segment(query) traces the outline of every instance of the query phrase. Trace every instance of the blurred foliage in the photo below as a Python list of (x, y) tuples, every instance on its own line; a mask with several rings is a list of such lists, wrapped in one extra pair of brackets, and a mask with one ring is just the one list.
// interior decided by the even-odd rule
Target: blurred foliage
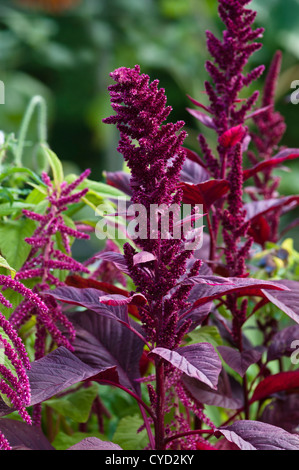
[[(53, 149), (71, 170), (92, 168), (94, 179), (101, 179), (103, 169), (113, 170), (121, 167), (122, 161), (116, 150), (117, 132), (101, 123), (102, 118), (108, 116), (111, 112), (107, 87), (110, 82), (109, 73), (119, 66), (131, 67), (138, 63), (144, 73), (160, 80), (160, 85), (166, 88), (169, 103), (174, 109), (170, 119), (184, 119), (188, 132), (187, 145), (197, 149), (196, 138), (201, 125), (185, 111), (190, 103), (187, 94), (204, 101), (203, 84), (207, 77), (204, 64), (208, 57), (205, 45), (205, 32), (208, 28), (217, 34), (221, 34), (222, 25), (217, 16), (217, 0), (81, 0), (72, 8), (59, 12), (51, 12), (43, 8), (37, 9), (28, 7), (23, 0), (2, 0), (0, 8), (0, 78), (5, 84), (5, 105), (1, 105), (0, 128), (7, 132), (17, 129), (29, 100), (33, 95), (40, 94), (46, 99), (50, 111), (49, 122), (50, 129), (49, 142)], [(256, 24), (266, 28), (263, 41), (264, 47), (253, 56), (251, 66), (262, 63), (268, 66), (276, 49), (281, 49), (284, 54), (283, 66), (277, 94), (277, 108), (285, 117), (288, 127), (283, 143), (291, 147), (299, 147), (296, 120), (299, 107), (289, 103), (290, 83), (299, 77), (298, 51), (299, 35), (297, 20), (299, 13), (299, 0), (254, 0), (250, 6), (258, 11)], [(286, 194), (297, 192), (297, 170), (283, 177), (282, 192)], [(51, 4), (50, 0), (30, 0), (36, 4)], [(33, 122), (30, 137), (34, 140), (36, 127)], [(295, 170), (298, 165), (294, 162), (288, 166)], [(262, 87), (262, 78), (257, 86)]]

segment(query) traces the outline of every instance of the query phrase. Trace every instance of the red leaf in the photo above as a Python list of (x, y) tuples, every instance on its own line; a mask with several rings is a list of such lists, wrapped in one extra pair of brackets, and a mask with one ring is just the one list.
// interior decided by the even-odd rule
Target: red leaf
[(266, 377), (263, 381), (258, 384), (250, 401), (250, 403), (257, 401), (262, 400), (278, 392), (299, 388), (299, 370), (291, 371), (283, 372)]
[(130, 196), (132, 195), (132, 190), (130, 185), (130, 181), (131, 175), (122, 171), (118, 171), (114, 172), (105, 172), (103, 173), (106, 178), (106, 183), (122, 191), (126, 194)]
[(229, 278), (227, 279), (234, 285), (228, 284), (230, 283), (211, 286), (207, 284), (200, 284), (201, 288), (201, 293), (198, 288), (198, 298), (193, 304), (192, 308), (195, 308), (206, 303), (232, 293), (240, 297), (243, 296), (256, 296), (265, 297), (267, 293), (267, 290), (280, 291), (286, 290), (285, 286), (281, 285), (277, 282), (266, 281), (255, 279)]
[(197, 450), (220, 450), (218, 449), (214, 446), (208, 443), (202, 442), (198, 442), (196, 445)]
[(197, 344), (180, 347), (175, 350), (171, 350), (161, 347), (157, 347), (150, 352), (150, 355), (157, 355), (169, 362), (176, 368), (188, 376), (206, 384), (213, 389), (217, 389), (218, 378), (222, 368), (221, 361), (213, 346), (209, 343), (199, 343)]
[(185, 147), (182, 147), (183, 149), (186, 153), (186, 157), (190, 160), (198, 164), (202, 167), (206, 169), (206, 166), (199, 155), (195, 152)]
[(133, 256), (133, 262), (134, 266), (138, 264), (141, 264), (156, 260), (156, 256), (152, 253), (146, 251), (142, 251), (137, 253)]
[[(82, 288), (93, 288), (105, 292), (109, 294), (118, 294), (127, 297), (131, 296), (129, 292), (125, 290), (115, 286), (112, 284), (105, 282), (99, 281), (92, 279), (86, 279), (80, 276), (76, 275), (71, 275), (66, 278), (66, 285), (73, 287)], [(128, 304), (128, 310), (130, 314), (139, 319), (140, 317), (138, 312), (138, 308), (132, 304)]]
[(183, 190), (183, 203), (188, 204), (203, 204), (205, 212), (212, 206), (214, 202), (224, 196), (229, 190), (230, 186), (227, 180), (210, 180), (198, 184), (180, 183), (180, 186)]
[(241, 142), (244, 136), (246, 131), (242, 125), (238, 125), (238, 126), (233, 127), (224, 132), (219, 138), (218, 140), (219, 144), (226, 148), (230, 148), (234, 146), (238, 143)]
[(209, 128), (214, 129), (215, 129), (215, 125), (213, 121), (212, 117), (208, 116), (204, 113), (198, 110), (190, 109), (192, 108), (187, 108), (187, 111), (204, 125)]
[(299, 450), (299, 437), (284, 430), (279, 427), (257, 421), (249, 420), (240, 420), (233, 423), (232, 425), (219, 428), (218, 431), (229, 441), (237, 445), (242, 450)]
[(192, 103), (196, 106), (200, 107), (206, 111), (210, 113), (211, 113), (211, 112), (210, 108), (207, 107), (193, 98), (189, 95), (187, 95), (187, 96)]
[(148, 370), (150, 363), (154, 362), (148, 358), (149, 351), (144, 350), (141, 357), (140, 362), (139, 361), (140, 374), (142, 377), (145, 376)]
[(129, 297), (129, 292), (125, 290), (115, 286), (112, 284), (105, 282), (99, 281), (92, 279), (87, 279), (82, 277), (78, 275), (71, 275), (66, 278), (65, 284), (69, 286), (80, 288), (86, 288), (90, 287), (112, 294), (118, 294), (123, 295)]
[(279, 198), (273, 198), (264, 200), (252, 201), (243, 205), (246, 212), (246, 222), (255, 220), (259, 217), (273, 210), (281, 209), (286, 211), (295, 208), (299, 203), (299, 198), (298, 194), (293, 196), (287, 196)]
[(267, 241), (269, 241), (271, 233), (270, 227), (265, 217), (261, 215), (259, 215), (254, 220), (251, 225), (248, 234), (253, 237), (254, 241), (259, 244), (263, 247)]
[(132, 304), (137, 305), (145, 305), (147, 301), (145, 297), (141, 294), (140, 293), (136, 293), (129, 297), (121, 296), (123, 295), (113, 294), (99, 297), (99, 302), (104, 304), (113, 306), (124, 305)]
[(284, 152), (280, 152), (277, 156), (267, 160), (260, 162), (251, 168), (243, 171), (243, 180), (245, 181), (257, 173), (264, 170), (265, 169), (269, 169), (277, 166), (284, 161), (299, 158), (299, 153), (291, 153), (287, 154), (286, 151), (282, 151)]

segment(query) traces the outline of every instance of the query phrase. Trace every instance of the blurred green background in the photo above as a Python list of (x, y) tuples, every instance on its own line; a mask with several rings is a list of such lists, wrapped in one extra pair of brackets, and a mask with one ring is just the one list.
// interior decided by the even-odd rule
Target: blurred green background
[[(185, 144), (197, 150), (196, 137), (201, 125), (187, 113), (186, 108), (190, 103), (186, 94), (202, 100), (203, 82), (207, 77), (204, 66), (207, 56), (205, 45), (205, 31), (209, 29), (220, 35), (222, 26), (217, 17), (217, 0), (81, 0), (73, 7), (61, 12), (50, 12), (42, 8), (29, 8), (24, 1), (1, 0), (0, 11), (0, 78), (5, 84), (5, 105), (0, 105), (0, 129), (6, 132), (17, 132), (25, 109), (31, 97), (36, 94), (44, 96), (48, 105), (49, 141), (52, 148), (71, 171), (91, 167), (93, 179), (102, 179), (102, 171), (119, 169), (122, 164), (121, 156), (116, 152), (117, 132), (112, 127), (102, 124), (101, 119), (111, 114), (107, 87), (110, 82), (109, 72), (120, 66), (132, 67), (138, 62), (142, 71), (160, 80), (160, 85), (166, 88), (168, 103), (174, 108), (171, 118), (185, 120), (189, 136)], [(290, 103), (287, 97), (291, 94), (290, 83), (299, 78), (299, 31), (298, 26), (299, 0), (254, 0), (249, 7), (258, 11), (256, 25), (267, 28), (263, 39), (264, 48), (252, 56), (250, 67), (262, 63), (268, 66), (276, 49), (281, 49), (284, 54), (283, 65), (277, 95), (277, 108), (285, 117), (288, 127), (283, 143), (290, 147), (299, 147), (299, 134), (297, 128), (299, 107)], [(285, 194), (298, 192), (298, 177), (297, 164), (287, 165), (294, 170), (284, 175), (281, 191)], [(34, 139), (35, 127), (33, 122), (30, 138)], [(35, 0), (36, 5), (44, 0)], [(262, 79), (257, 86), (262, 86)]]

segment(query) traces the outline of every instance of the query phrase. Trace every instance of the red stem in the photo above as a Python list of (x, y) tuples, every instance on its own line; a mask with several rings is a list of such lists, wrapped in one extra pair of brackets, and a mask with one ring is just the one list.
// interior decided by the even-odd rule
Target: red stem
[(164, 361), (157, 357), (156, 362), (156, 384), (157, 404), (156, 408), (155, 431), (155, 450), (164, 450), (165, 446), (164, 433), (165, 433), (164, 426), (164, 410), (165, 400), (164, 365)]
[(194, 430), (183, 432), (184, 433), (179, 433), (170, 437), (166, 439), (165, 440), (165, 445), (166, 445), (170, 442), (177, 439), (191, 435), (206, 434), (212, 435), (214, 434), (214, 430), (210, 429), (196, 429), (198, 430)]
[(154, 416), (151, 410), (142, 399), (138, 397), (139, 396), (132, 392), (128, 389), (120, 384), (117, 384), (108, 380), (102, 379), (100, 379), (100, 383), (105, 384), (112, 386), (114, 386), (122, 390), (123, 390), (134, 398), (135, 398), (138, 403), (146, 410), (150, 417), (151, 416), (153, 420), (154, 418)]

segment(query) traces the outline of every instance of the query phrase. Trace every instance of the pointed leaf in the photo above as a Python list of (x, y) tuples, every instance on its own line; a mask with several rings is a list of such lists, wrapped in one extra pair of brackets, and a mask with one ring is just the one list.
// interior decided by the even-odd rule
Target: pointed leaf
[(117, 451), (122, 450), (120, 446), (116, 444), (112, 443), (114, 442), (103, 441), (95, 437), (88, 437), (68, 448), (67, 450), (76, 451), (76, 450), (83, 451), (89, 451), (94, 450), (101, 451), (105, 450), (110, 451)]
[(132, 416), (127, 416), (121, 419), (118, 424), (117, 428), (113, 437), (113, 441), (120, 445), (122, 449), (127, 450), (143, 450), (147, 446), (148, 442), (148, 438), (146, 430), (144, 429), (140, 431), (139, 430), (144, 424), (144, 423), (141, 417), (137, 415)]
[(299, 292), (298, 290), (299, 286), (299, 282), (293, 281), (284, 281), (283, 285), (287, 285), (292, 290), (277, 292), (272, 292), (264, 290), (263, 291), (264, 296), (272, 303), (285, 313), (297, 323), (299, 324)]
[[(245, 181), (257, 173), (266, 170), (277, 167), (279, 165), (285, 161), (294, 159), (299, 158), (299, 149), (289, 149), (289, 153), (284, 150), (275, 156), (267, 160), (262, 161), (255, 165), (251, 168), (243, 171), (243, 177), (244, 181)], [(292, 150), (297, 150), (297, 153), (291, 153)]]
[[(112, 375), (111, 371), (114, 367), (107, 366), (91, 367), (81, 361), (72, 353), (63, 347), (59, 347), (44, 357), (31, 363), (31, 368), (28, 372), (31, 390), (31, 397), (30, 406), (34, 405), (49, 399), (55, 395), (71, 386), (87, 379), (98, 378)], [(11, 413), (13, 409), (9, 407), (1, 400), (0, 403), (0, 417)]]
[(106, 295), (102, 296), (99, 297), (99, 302), (103, 304), (109, 305), (111, 306), (126, 305), (131, 303), (137, 305), (144, 305), (148, 302), (147, 301), (146, 297), (140, 293), (136, 293), (129, 297), (128, 297), (117, 294)]
[(285, 391), (293, 390), (299, 387), (299, 370), (294, 371), (288, 371), (268, 376), (258, 384), (250, 401), (251, 403), (262, 400), (278, 392)]
[(181, 172), (180, 178), (182, 182), (198, 184), (203, 182), (206, 181), (210, 180), (210, 175), (208, 171), (200, 165), (197, 163), (188, 159), (187, 158), (184, 162)]
[(257, 421), (241, 420), (243, 421), (238, 421), (229, 426), (220, 428), (218, 431), (229, 441), (234, 443), (242, 450), (299, 450), (299, 436), (289, 433), (281, 428)]
[(299, 412), (299, 397), (298, 392), (291, 394), (286, 394), (279, 397), (274, 398), (265, 408), (260, 419), (262, 421), (266, 423), (281, 427), (287, 431), (294, 434), (298, 434)]
[(180, 188), (183, 189), (183, 202), (186, 204), (203, 204), (204, 208), (204, 211), (208, 211), (213, 204), (218, 200), (224, 196), (229, 190), (230, 186), (227, 180), (211, 180), (196, 184), (184, 183), (180, 183)]
[[(82, 312), (74, 312), (69, 315), (71, 321), (76, 329), (76, 338), (73, 344), (75, 350), (74, 354), (82, 361), (92, 367), (100, 369), (116, 367), (120, 384), (129, 389), (133, 389), (139, 393), (139, 386), (134, 380), (140, 378), (139, 365), (144, 346), (142, 339), (124, 325), (108, 317), (100, 315), (92, 311), (84, 311)], [(131, 323), (135, 329), (140, 330), (139, 325), (132, 320)], [(118, 307), (109, 307), (112, 308), (120, 308)]]
[(225, 362), (235, 371), (243, 378), (245, 374), (250, 365), (254, 364), (259, 361), (262, 355), (262, 351), (253, 348), (245, 350), (241, 352), (233, 348), (226, 346), (221, 345), (217, 348)]
[(209, 128), (214, 129), (216, 128), (214, 122), (213, 123), (213, 118), (198, 110), (195, 110), (191, 108), (186, 108), (188, 112), (198, 120), (204, 125)]
[(273, 198), (265, 200), (252, 201), (243, 205), (243, 207), (246, 212), (246, 216), (245, 221), (252, 221), (258, 217), (267, 213), (273, 210), (286, 208), (288, 210), (297, 206), (299, 202), (299, 196), (287, 196), (279, 198)]
[(202, 343), (194, 345), (186, 346), (174, 350), (158, 347), (151, 351), (151, 354), (155, 354), (161, 357), (170, 363), (182, 372), (188, 376), (196, 379), (208, 385), (212, 388), (216, 389), (218, 380), (218, 377), (221, 370), (221, 362), (217, 353), (212, 345), (208, 343)]
[(187, 94), (188, 99), (196, 106), (200, 107), (206, 111), (210, 113), (211, 113), (211, 110), (206, 106), (196, 100), (189, 95)]
[(235, 293), (238, 296), (259, 296), (264, 297), (266, 291), (263, 289), (271, 289), (271, 291), (286, 290), (286, 288), (277, 282), (273, 282), (247, 278), (227, 278), (233, 285), (226, 283), (219, 285), (211, 286), (207, 284), (200, 284), (197, 290), (198, 299), (194, 303), (192, 307), (193, 308), (197, 307), (220, 297), (224, 295)]
[(29, 450), (55, 450), (41, 430), (38, 426), (30, 426), (23, 422), (12, 419), (2, 418), (0, 421), (0, 431), (4, 434), (6, 438), (9, 442), (13, 450), (18, 449), (25, 448)]
[(105, 175), (107, 184), (116, 188), (128, 195), (131, 196), (132, 194), (132, 190), (130, 184), (131, 175), (130, 174), (123, 171), (117, 171), (115, 172), (104, 172), (104, 177)]
[(274, 335), (268, 348), (267, 355), (267, 360), (270, 361), (277, 359), (283, 356), (290, 357), (294, 350), (291, 346), (294, 340), (299, 340), (299, 325), (291, 325), (278, 332)]
[(111, 262), (112, 263), (121, 271), (125, 273), (125, 274), (129, 274), (129, 272), (125, 259), (125, 257), (120, 253), (109, 251), (105, 252), (103, 252), (97, 255), (96, 258)]
[(145, 263), (156, 260), (156, 256), (152, 253), (146, 251), (142, 251), (138, 253), (136, 253), (133, 257), (133, 264), (135, 265)]
[(54, 184), (55, 182), (55, 187), (58, 189), (64, 180), (64, 176), (63, 169), (62, 165), (59, 159), (55, 153), (45, 145), (41, 145), (47, 158), (53, 174)]
[(91, 367), (79, 359), (72, 353), (63, 347), (59, 347), (48, 355), (32, 363), (30, 371), (28, 373), (31, 389), (31, 405), (37, 404), (50, 398), (58, 393), (75, 384), (93, 377), (105, 372), (113, 367), (107, 366)]
[[(118, 294), (126, 297), (130, 297), (130, 293), (126, 290), (118, 287), (108, 282), (99, 281), (94, 279), (87, 279), (77, 275), (69, 275), (65, 281), (66, 285), (73, 287), (82, 288), (86, 288), (90, 287), (109, 294)], [(128, 308), (129, 313), (139, 319), (139, 315), (137, 307), (129, 303)]]
[(234, 146), (238, 143), (242, 141), (244, 136), (245, 136), (246, 131), (242, 125), (238, 125), (238, 126), (233, 127), (224, 132), (219, 138), (218, 140), (219, 144), (226, 148), (230, 148)]
[(238, 409), (242, 408), (244, 399), (242, 386), (231, 377), (227, 373), (223, 368), (218, 379), (217, 390), (213, 389), (207, 385), (185, 375), (182, 380), (184, 385), (190, 393), (199, 403), (229, 409)]
[[(69, 286), (62, 286), (55, 289), (50, 293), (55, 299), (65, 303), (84, 307), (106, 317), (125, 323), (129, 323), (127, 308), (125, 303), (121, 304), (117, 303), (112, 306), (111, 304), (105, 305), (101, 304), (100, 299), (101, 293), (105, 299), (105, 295), (96, 289), (92, 288), (86, 288), (82, 289)], [(127, 297), (123, 298), (127, 300)]]
[(11, 274), (11, 277), (14, 278), (16, 273), (16, 270), (10, 266), (6, 259), (4, 257), (0, 256), (0, 267), (4, 267), (4, 268), (9, 270)]

